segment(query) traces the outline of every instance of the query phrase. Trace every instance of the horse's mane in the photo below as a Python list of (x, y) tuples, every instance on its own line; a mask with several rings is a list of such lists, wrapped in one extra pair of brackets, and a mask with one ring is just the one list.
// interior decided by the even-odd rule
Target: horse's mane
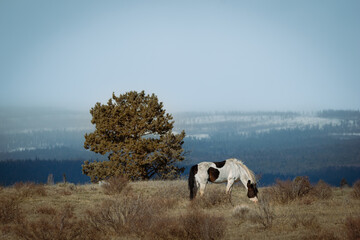
[(255, 184), (256, 182), (256, 178), (254, 172), (249, 169), (241, 160), (234, 158), (230, 159), (227, 160), (232, 160), (241, 166), (248, 174), (252, 179)]

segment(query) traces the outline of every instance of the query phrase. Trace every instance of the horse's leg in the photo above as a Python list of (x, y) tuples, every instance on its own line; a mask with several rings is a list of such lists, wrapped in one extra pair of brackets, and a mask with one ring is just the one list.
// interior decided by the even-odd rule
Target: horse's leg
[(231, 198), (231, 194), (233, 185), (234, 183), (234, 179), (229, 179), (227, 185), (226, 192), (229, 198), (229, 202), (231, 203), (231, 205), (235, 206), (232, 204)]
[(205, 191), (206, 185), (206, 183), (202, 183), (201, 181), (199, 189), (200, 195), (201, 196), (203, 196)]
[(195, 198), (200, 187), (200, 184), (198, 180), (196, 178), (194, 189), (194, 196)]
[(227, 185), (226, 192), (227, 194), (231, 194), (232, 188), (234, 183), (234, 179), (229, 179)]

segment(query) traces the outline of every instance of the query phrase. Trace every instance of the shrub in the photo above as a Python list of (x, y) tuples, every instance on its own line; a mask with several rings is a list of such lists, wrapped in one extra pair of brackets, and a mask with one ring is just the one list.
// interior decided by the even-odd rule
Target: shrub
[(309, 177), (296, 177), (293, 181), (287, 180), (286, 181), (276, 180), (276, 184), (274, 186), (264, 190), (264, 194), (268, 196), (272, 201), (277, 202), (282, 204), (287, 203), (294, 200), (299, 199), (303, 197), (308, 195), (312, 189), (312, 187), (308, 178)]
[(270, 205), (268, 198), (267, 198), (263, 196), (259, 199), (259, 203), (258, 208), (259, 208), (258, 213), (256, 217), (253, 221), (259, 223), (265, 228), (269, 228), (272, 226), (273, 220), (275, 216), (273, 211)]
[(186, 232), (184, 229), (184, 225), (182, 225), (178, 217), (172, 217), (161, 215), (159, 215), (155, 220), (153, 223), (152, 227), (146, 234), (143, 238), (146, 239), (186, 239)]
[(224, 218), (203, 213), (198, 208), (190, 208), (185, 214), (174, 216), (169, 216), (164, 213), (166, 206), (164, 206), (160, 198), (154, 197), (146, 198), (141, 195), (129, 195), (119, 197), (115, 199), (106, 200), (94, 210), (88, 210), (86, 213), (88, 222), (96, 231), (100, 232), (105, 236), (109, 238), (114, 237), (132, 237), (144, 239), (219, 239), (223, 237), (225, 232), (225, 225)]
[(84, 220), (78, 219), (73, 215), (73, 207), (67, 204), (63, 209), (55, 214), (43, 215), (39, 218), (33, 221), (25, 220), (18, 224), (13, 227), (15, 233), (17, 237), (21, 239), (34, 240), (42, 240), (51, 239), (55, 240), (86, 239), (101, 239), (102, 236), (86, 222)]
[(234, 208), (232, 212), (232, 216), (235, 221), (236, 224), (242, 224), (247, 221), (251, 221), (251, 220), (256, 218), (257, 213), (256, 213), (255, 209), (251, 208), (246, 205), (239, 205)]
[(198, 209), (189, 208), (185, 214), (178, 216), (170, 216), (158, 215), (157, 218), (153, 219), (153, 223), (151, 227), (147, 230), (146, 235), (142, 236), (146, 239), (198, 239), (202, 240), (217, 239), (221, 239), (225, 236), (226, 224), (224, 217), (207, 214)]
[(237, 206), (233, 209), (232, 216), (237, 219), (239, 219), (246, 220), (251, 210), (247, 205), (239, 205)]
[(222, 239), (225, 234), (225, 229), (226, 223), (224, 218), (220, 216), (216, 216), (204, 213), (198, 210), (190, 209), (186, 214), (180, 217), (180, 223), (183, 227), (184, 233), (184, 239)]
[(360, 199), (360, 180), (357, 180), (353, 185), (353, 187), (352, 196), (357, 199)]
[(311, 192), (317, 199), (322, 199), (324, 200), (329, 199), (332, 197), (333, 193), (332, 188), (328, 184), (321, 180), (314, 186), (314, 187)]
[(124, 177), (120, 176), (115, 176), (111, 177), (105, 182), (101, 185), (105, 194), (110, 195), (119, 194), (125, 189), (128, 187), (128, 179)]
[(350, 186), (349, 185), (346, 179), (344, 178), (342, 178), (340, 183), (340, 187), (342, 188)]
[(247, 221), (249, 221), (255, 223), (260, 224), (265, 228), (270, 228), (272, 225), (274, 217), (275, 217), (274, 212), (270, 206), (269, 202), (267, 198), (261, 197), (259, 200), (256, 210), (245, 205), (236, 206), (233, 210), (232, 217), (240, 221), (240, 223)]
[(103, 202), (101, 206), (100, 205), (96, 211), (87, 210), (87, 217), (91, 225), (96, 229), (102, 232), (107, 232), (109, 228), (115, 235), (134, 234), (141, 237), (152, 225), (154, 219), (161, 209), (160, 205), (154, 203), (151, 199), (147, 199), (141, 195), (137, 196), (130, 195), (112, 200), (107, 200)]
[(296, 197), (302, 197), (306, 195), (311, 191), (312, 187), (309, 180), (307, 176), (299, 176), (295, 178), (293, 182), (293, 190)]
[(360, 216), (356, 217), (348, 217), (345, 222), (345, 228), (347, 237), (352, 240), (353, 239), (355, 240), (360, 239)]
[(295, 199), (296, 197), (293, 190), (293, 185), (292, 181), (288, 180), (284, 181), (278, 180), (276, 180), (276, 185), (273, 186), (264, 190), (264, 195), (268, 195), (271, 199), (272, 201), (280, 203), (286, 203), (290, 201)]
[(19, 222), (22, 220), (23, 216), (19, 205), (20, 201), (18, 197), (16, 196), (11, 195), (9, 196), (0, 196), (0, 223), (3, 224), (7, 224), (13, 222)]

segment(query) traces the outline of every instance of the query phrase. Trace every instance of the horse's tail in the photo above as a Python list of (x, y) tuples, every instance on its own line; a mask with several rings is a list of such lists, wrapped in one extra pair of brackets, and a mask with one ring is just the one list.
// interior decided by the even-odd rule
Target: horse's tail
[[(195, 180), (195, 174), (197, 173), (198, 169), (198, 165), (195, 165), (191, 167), (189, 174), (188, 181), (188, 185), (190, 192), (190, 199), (191, 201), (194, 197)], [(195, 193), (196, 195), (196, 192)]]

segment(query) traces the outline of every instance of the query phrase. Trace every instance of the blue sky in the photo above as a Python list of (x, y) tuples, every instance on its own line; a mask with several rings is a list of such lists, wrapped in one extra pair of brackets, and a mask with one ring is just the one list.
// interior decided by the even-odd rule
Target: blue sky
[(106, 1), (0, 0), (0, 106), (57, 107), (87, 111), (97, 102), (106, 103), (114, 91), (117, 95), (133, 90), (156, 94), (169, 112), (190, 111), (267, 110), (285, 110), (360, 109), (360, 1), (303, 0), (299, 1), (281, 0), (267, 1), (199, 1), (140, 1)]

